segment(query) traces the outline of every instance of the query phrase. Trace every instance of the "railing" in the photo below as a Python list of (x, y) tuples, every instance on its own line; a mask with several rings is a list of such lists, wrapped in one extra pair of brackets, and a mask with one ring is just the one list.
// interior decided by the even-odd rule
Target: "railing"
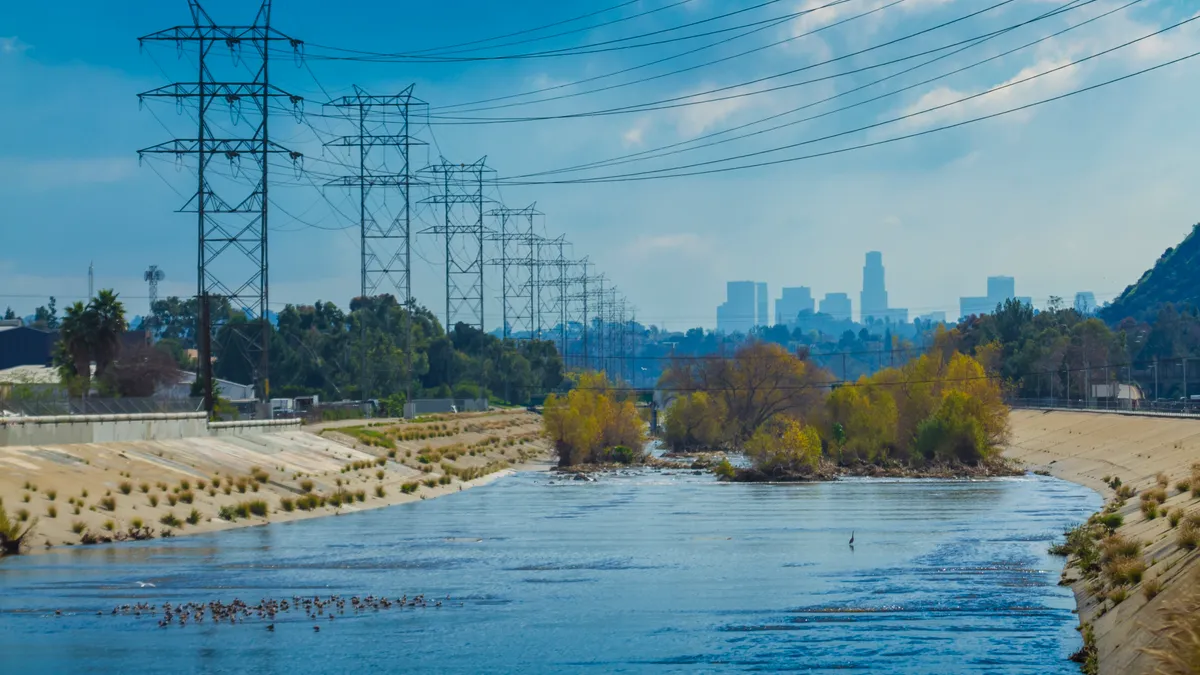
[(118, 415), (168, 413), (180, 413), (202, 411), (203, 399), (197, 398), (169, 399), (143, 398), (39, 398), (0, 399), (0, 417), (91, 415)]
[(1200, 417), (1200, 401), (1159, 400), (1093, 399), (1092, 400), (1053, 398), (1014, 398), (1007, 401), (1013, 408), (1094, 411), (1154, 416), (1189, 417)]

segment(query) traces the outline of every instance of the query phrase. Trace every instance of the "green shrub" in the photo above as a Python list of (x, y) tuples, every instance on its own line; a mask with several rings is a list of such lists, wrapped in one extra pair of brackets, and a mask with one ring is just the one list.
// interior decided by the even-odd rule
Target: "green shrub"
[(25, 503), (29, 503), (31, 500), (31, 495), (27, 493), (22, 495), (22, 502)]
[(53, 505), (47, 506), (47, 516), (52, 519), (57, 517), (57, 508)]
[(723, 458), (720, 462), (713, 467), (713, 473), (721, 480), (732, 480), (736, 475), (736, 470), (727, 458)]
[(180, 527), (182, 524), (180, 520), (172, 513), (169, 512), (161, 517), (159, 521), (162, 524), (171, 527)]
[(375, 495), (378, 498), (384, 498), (386, 495), (386, 491), (382, 485), (376, 485), (374, 489)]
[(132, 491), (133, 487), (131, 483), (127, 481), (122, 481), (118, 487), (121, 493), (125, 495), (129, 495)]
[(81, 521), (73, 521), (71, 528), (72, 532), (77, 535), (82, 534), (86, 529), (86, 524)]
[(194, 493), (190, 490), (185, 490), (180, 492), (177, 500), (185, 504), (192, 504), (194, 501)]
[(202, 515), (196, 508), (192, 508), (189, 514), (186, 519), (186, 522), (191, 525), (196, 525), (201, 521)]
[(46, 491), (45, 495), (49, 501), (55, 501), (57, 496), (57, 491), (52, 489)]
[(148, 495), (148, 501), (151, 507), (158, 507), (159, 499), (157, 495)]
[(147, 482), (143, 482), (139, 484), (139, 490), (146, 495), (149, 491), (151, 486)]
[(300, 487), (303, 492), (308, 493), (312, 492), (314, 485), (313, 480), (305, 479), (300, 482)]
[(115, 522), (110, 519), (106, 519), (102, 524), (102, 528), (106, 531), (110, 531), (110, 532), (115, 530)]
[(252, 500), (246, 504), (248, 511), (252, 514), (259, 517), (266, 517), (268, 514), (268, 506), (266, 502), (262, 500)]
[(401, 492), (405, 494), (411, 494), (415, 492), (419, 489), (420, 485), (418, 482), (406, 482), (401, 485)]
[(178, 497), (174, 494), (168, 494), (167, 497), (168, 504), (172, 507), (176, 506), (178, 502)]
[(184, 479), (179, 482), (179, 487), (181, 491), (186, 491), (191, 489), (190, 480)]
[(104, 497), (99, 500), (99, 507), (107, 511), (111, 512), (115, 510), (116, 504), (115, 497), (110, 496)]
[(1117, 586), (1109, 591), (1107, 595), (1108, 599), (1115, 605), (1119, 604), (1127, 598), (1128, 590), (1125, 586)]
[(144, 520), (139, 517), (134, 517), (130, 522), (130, 526), (135, 529), (141, 529), (144, 525)]
[(354, 497), (356, 501), (360, 502), (364, 502), (366, 498), (366, 492), (362, 489), (354, 491)]
[(1180, 493), (1184, 493), (1189, 491), (1191, 487), (1191, 482), (1187, 479), (1182, 479), (1176, 483), (1176, 490)]
[(1170, 527), (1175, 528), (1179, 523), (1183, 515), (1183, 511), (1177, 508), (1168, 512), (1167, 516)]
[(30, 512), (26, 509), (22, 508), (17, 510), (16, 514), (19, 522), (27, 522), (30, 517)]
[(283, 497), (280, 501), (280, 506), (283, 511), (288, 512), (293, 512), (295, 508), (295, 501), (291, 498)]
[(612, 462), (623, 464), (633, 464), (635, 457), (635, 452), (630, 448), (623, 445), (619, 445), (612, 447), (609, 451), (609, 457)]

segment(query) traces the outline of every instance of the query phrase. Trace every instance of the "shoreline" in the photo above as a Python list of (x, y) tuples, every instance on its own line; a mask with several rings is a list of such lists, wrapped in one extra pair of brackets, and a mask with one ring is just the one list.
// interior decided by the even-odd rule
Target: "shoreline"
[[(1094, 490), (1108, 503), (1117, 495), (1103, 477), (1117, 477), (1139, 492), (1154, 486), (1158, 473), (1166, 473), (1171, 484), (1191, 474), (1190, 465), (1200, 459), (1200, 420), (1123, 415), (1094, 412), (1014, 410), (1011, 417), (1013, 436), (1003, 456), (1025, 463), (1029, 468)], [(1162, 587), (1156, 594), (1144, 593), (1140, 582), (1131, 588), (1128, 597), (1116, 603), (1067, 561), (1061, 583), (1071, 586), (1075, 596), (1081, 632), (1086, 625), (1093, 635), (1099, 675), (1130, 675), (1153, 672), (1157, 662), (1143, 650), (1166, 646), (1158, 631), (1165, 613), (1182, 607), (1186, 593), (1200, 577), (1200, 552), (1180, 549), (1175, 543), (1175, 532), (1164, 517), (1146, 518), (1139, 508), (1139, 499), (1131, 498), (1117, 511), (1124, 519), (1116, 534), (1143, 542), (1142, 557), (1147, 566), (1145, 579), (1154, 579)], [(1191, 514), (1200, 513), (1200, 506), (1190, 494), (1172, 489), (1164, 506)]]
[[(39, 520), (22, 556), (73, 548), (113, 545), (132, 540), (177, 537), (357, 512), (435, 498), (485, 485), (518, 472), (549, 469), (548, 449), (540, 439), (540, 418), (520, 410), (441, 417), (416, 423), (374, 419), (318, 425), (301, 430), (234, 438), (203, 438), (48, 446), (0, 447), (0, 496), (5, 510), (16, 519), (23, 512)], [(379, 434), (390, 434), (390, 446), (363, 444), (362, 439), (377, 443)], [(98, 544), (83, 543), (84, 533), (100, 538)], [(246, 510), (257, 503), (257, 514)]]

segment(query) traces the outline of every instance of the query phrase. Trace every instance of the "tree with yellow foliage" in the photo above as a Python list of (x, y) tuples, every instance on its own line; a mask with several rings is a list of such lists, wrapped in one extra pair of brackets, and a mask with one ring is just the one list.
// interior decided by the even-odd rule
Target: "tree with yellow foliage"
[[(641, 457), (645, 439), (644, 425), (633, 402), (629, 400), (619, 400), (603, 372), (581, 374), (577, 386), (562, 397), (552, 394), (545, 399), (543, 415), (543, 433), (554, 443), (560, 466), (609, 461), (614, 458), (625, 458), (629, 456)], [(614, 454), (610, 451), (619, 447), (627, 449)]]
[(840, 425), (841, 437), (834, 444), (840, 462), (857, 460), (869, 462), (886, 460), (896, 443), (898, 413), (896, 401), (886, 388), (873, 383), (866, 378), (861, 378), (856, 385), (838, 387), (832, 391), (826, 402), (832, 424)]
[(724, 442), (726, 435), (726, 413), (722, 399), (701, 391), (676, 398), (666, 410), (665, 421), (665, 441), (672, 450), (687, 450), (699, 448), (717, 448)]
[(790, 417), (776, 416), (760, 427), (745, 444), (745, 454), (751, 461), (755, 470), (770, 479), (788, 478), (813, 475), (819, 467), (822, 450), (820, 438), (816, 429)]

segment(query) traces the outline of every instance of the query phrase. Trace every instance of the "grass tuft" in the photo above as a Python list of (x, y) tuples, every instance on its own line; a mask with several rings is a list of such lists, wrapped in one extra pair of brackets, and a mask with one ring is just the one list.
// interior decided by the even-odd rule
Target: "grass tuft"
[(74, 534), (78, 535), (83, 533), (87, 529), (86, 524), (82, 521), (73, 521), (71, 526), (71, 530)]
[(295, 501), (290, 498), (285, 497), (280, 500), (280, 506), (283, 511), (288, 512), (293, 512), (295, 509)]
[(133, 485), (128, 481), (122, 481), (118, 486), (121, 493), (125, 495), (129, 495), (133, 489)]
[(99, 504), (100, 508), (110, 512), (114, 511), (116, 506), (116, 502), (115, 497), (109, 496), (100, 499)]
[(191, 525), (197, 525), (200, 521), (202, 517), (201, 513), (195, 508), (192, 508), (189, 514), (186, 519), (186, 522)]
[(181, 527), (182, 523), (173, 513), (169, 512), (159, 519), (159, 522), (163, 525), (175, 528)]

